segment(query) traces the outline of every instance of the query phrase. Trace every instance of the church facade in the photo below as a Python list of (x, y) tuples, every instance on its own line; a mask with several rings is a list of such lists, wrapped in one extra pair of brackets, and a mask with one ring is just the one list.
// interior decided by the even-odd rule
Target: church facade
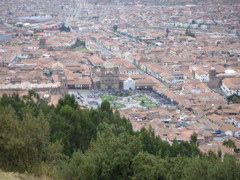
[(102, 67), (93, 67), (92, 69), (93, 83), (93, 87), (96, 89), (106, 90), (117, 89), (121, 89), (121, 85), (119, 77), (120, 76), (119, 69), (118, 67), (114, 67), (110, 62), (106, 62)]

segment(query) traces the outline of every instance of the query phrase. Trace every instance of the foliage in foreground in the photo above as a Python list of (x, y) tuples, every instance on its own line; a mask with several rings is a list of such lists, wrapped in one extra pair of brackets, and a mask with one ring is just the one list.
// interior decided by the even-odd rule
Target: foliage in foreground
[(143, 129), (139, 132), (133, 132), (131, 124), (126, 118), (122, 118), (117, 111), (113, 111), (108, 102), (103, 102), (99, 108), (95, 110), (92, 109), (86, 110), (79, 109), (78, 105), (73, 96), (67, 95), (61, 99), (56, 107), (50, 106), (44, 101), (42, 101), (36, 93), (31, 91), (29, 95), (21, 98), (17, 95), (8, 96), (4, 95), (0, 100), (0, 168), (4, 170), (33, 173), (39, 175), (43, 173), (58, 179), (240, 179), (240, 166), (237, 162), (234, 157), (227, 154), (223, 161), (221, 157), (211, 152), (204, 154), (200, 152), (194, 139), (196, 139), (196, 133), (193, 137), (191, 143), (174, 141), (172, 145), (155, 136), (154, 131), (150, 128), (149, 130)]

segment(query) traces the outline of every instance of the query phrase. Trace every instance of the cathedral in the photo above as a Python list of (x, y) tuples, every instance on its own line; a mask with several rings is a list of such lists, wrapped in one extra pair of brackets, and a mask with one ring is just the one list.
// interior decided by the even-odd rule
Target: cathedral
[(107, 61), (108, 62), (104, 63), (102, 67), (93, 67), (92, 69), (92, 73), (93, 87), (96, 89), (106, 90), (117, 89), (122, 89), (122, 86), (123, 82), (121, 82), (119, 76), (120, 76), (118, 67), (114, 67), (111, 63)]

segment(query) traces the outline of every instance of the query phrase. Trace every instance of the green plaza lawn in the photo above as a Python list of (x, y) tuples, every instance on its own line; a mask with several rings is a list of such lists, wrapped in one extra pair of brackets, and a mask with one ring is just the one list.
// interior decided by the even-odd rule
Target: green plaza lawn
[(120, 109), (127, 107), (125, 105), (117, 102), (117, 97), (119, 96), (111, 95), (104, 95), (102, 96), (101, 97), (102, 101), (106, 101), (105, 100), (109, 102), (113, 108)]
[(133, 99), (140, 101), (141, 101), (140, 104), (141, 106), (152, 109), (153, 108), (158, 108), (158, 105), (155, 103), (151, 101), (152, 100), (147, 97), (140, 95), (138, 96), (133, 97)]
[(133, 97), (134, 100), (143, 101), (152, 101), (150, 99), (144, 96), (140, 95), (136, 96)]
[(119, 103), (111, 103), (111, 105), (112, 107), (117, 109), (121, 109), (127, 107), (123, 104)]
[(102, 95), (101, 98), (104, 102), (105, 100), (110, 102), (110, 103), (117, 100), (117, 96), (111, 95)]
[[(128, 94), (116, 94), (114, 95), (104, 95), (100, 96), (102, 100), (102, 101), (106, 101), (105, 100), (109, 102), (113, 108), (120, 109), (127, 107), (124, 104), (117, 102), (118, 97), (127, 97), (132, 95)], [(148, 97), (140, 95), (137, 96), (136, 96), (131, 97), (135, 100), (139, 101), (139, 104), (143, 107), (149, 108), (151, 109), (158, 108), (158, 105), (150, 100)]]

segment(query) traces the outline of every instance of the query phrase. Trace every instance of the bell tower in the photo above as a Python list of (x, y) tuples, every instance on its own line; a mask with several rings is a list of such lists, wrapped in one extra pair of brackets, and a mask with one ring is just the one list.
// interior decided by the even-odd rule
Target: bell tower
[(39, 41), (39, 47), (41, 48), (45, 48), (46, 46), (46, 39), (45, 38), (41, 38)]
[(209, 71), (209, 76), (210, 80), (215, 78), (216, 76), (216, 69), (213, 67), (211, 67)]
[(64, 71), (62, 71), (58, 73), (60, 84), (60, 92), (63, 96), (64, 95), (68, 93), (67, 78), (65, 75)]

